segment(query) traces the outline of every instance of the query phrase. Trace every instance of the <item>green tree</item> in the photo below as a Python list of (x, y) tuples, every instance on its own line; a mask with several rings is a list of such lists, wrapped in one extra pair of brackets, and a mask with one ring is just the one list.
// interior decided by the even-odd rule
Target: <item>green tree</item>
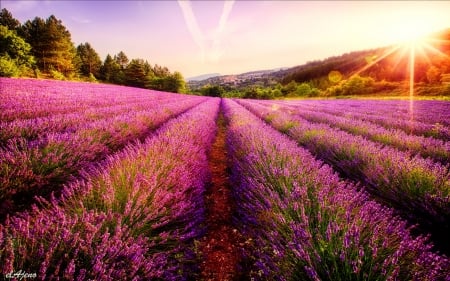
[(105, 81), (108, 82), (112, 83), (116, 83), (116, 77), (115, 77), (120, 70), (120, 66), (118, 64), (112, 57), (109, 53), (105, 59), (100, 69), (100, 78)]
[(6, 26), (8, 29), (13, 30), (17, 30), (20, 26), (20, 22), (12, 16), (12, 15), (7, 9), (3, 8), (0, 12), (0, 25)]
[(296, 91), (295, 90), (295, 95), (300, 96), (309, 96), (311, 92), (311, 86), (307, 83), (302, 83), (298, 85)]
[(76, 50), (71, 40), (71, 34), (62, 23), (62, 22), (52, 15), (46, 20), (37, 17), (32, 21), (27, 21), (21, 28), (21, 34), (32, 47), (32, 52), (37, 60), (38, 67), (45, 72), (50, 72), (50, 70), (55, 70), (62, 73), (67, 76), (73, 74), (75, 70), (74, 61), (76, 54)]
[(221, 86), (217, 85), (208, 85), (210, 84), (203, 86), (200, 90), (200, 91), (204, 96), (221, 97), (222, 97), (225, 91), (224, 90)]
[(95, 77), (99, 77), (100, 68), (102, 64), (102, 62), (97, 52), (92, 48), (90, 44), (86, 42), (85, 44), (81, 44), (77, 46), (77, 54), (80, 60), (80, 67), (79, 67), (82, 74), (86, 76), (90, 76), (92, 73)]
[(34, 64), (34, 57), (30, 54), (31, 46), (22, 38), (17, 35), (16, 31), (8, 29), (9, 28), (0, 24), (0, 58), (2, 63), (0, 65), (0, 76), (19, 76), (23, 74), (29, 70)]
[(150, 79), (150, 83), (149, 88), (151, 89), (163, 91), (164, 89), (164, 78), (155, 76)]
[(125, 81), (126, 85), (143, 88), (147, 88), (150, 87), (150, 79), (149, 79), (147, 71), (145, 62), (141, 59), (132, 59), (125, 69)]
[(297, 83), (293, 80), (288, 83), (288, 84), (283, 87), (282, 91), (284, 95), (295, 95), (295, 92), (297, 88)]
[(48, 50), (46, 35), (46, 30), (45, 24), (46, 26), (45, 20), (36, 16), (32, 21), (29, 20), (24, 23), (19, 30), (19, 35), (24, 38), (26, 42), (30, 44), (32, 48), (32, 53), (37, 61), (37, 65), (41, 70), (46, 69), (46, 62), (45, 58), (47, 55)]
[(168, 68), (167, 67), (163, 67), (156, 64), (155, 65), (153, 68), (153, 72), (155, 76), (160, 77), (166, 77), (170, 75), (170, 72)]
[(122, 51), (120, 51), (116, 56), (115, 54), (114, 59), (118, 64), (122, 70), (125, 70), (129, 62), (129, 60), (125, 53)]
[[(174, 74), (166, 76), (164, 79), (163, 88), (164, 91), (179, 93), (185, 93), (186, 89), (186, 84), (182, 75), (180, 72), (175, 71)], [(223, 93), (224, 92), (220, 93), (223, 94)]]
[(362, 77), (358, 75), (353, 76), (347, 80), (343, 87), (344, 87), (344, 94), (349, 95), (355, 95), (366, 94), (372, 92), (372, 88), (374, 83), (373, 79), (369, 77)]

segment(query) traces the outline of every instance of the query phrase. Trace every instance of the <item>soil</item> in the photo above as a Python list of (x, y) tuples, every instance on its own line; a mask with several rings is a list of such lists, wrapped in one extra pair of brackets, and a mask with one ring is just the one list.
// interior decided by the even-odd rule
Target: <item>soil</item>
[(200, 250), (203, 255), (203, 261), (201, 265), (201, 276), (202, 280), (212, 280), (216, 281), (235, 280), (239, 280), (238, 268), (239, 260), (239, 246), (240, 236), (237, 230), (232, 226), (232, 215), (234, 208), (234, 204), (231, 195), (229, 177), (227, 170), (227, 155), (225, 138), (226, 134), (226, 124), (222, 113), (220, 113), (217, 122), (218, 128), (218, 132), (209, 155), (209, 167), (212, 175), (212, 179), (210, 185), (206, 191), (206, 222), (207, 232), (205, 238), (201, 241)]

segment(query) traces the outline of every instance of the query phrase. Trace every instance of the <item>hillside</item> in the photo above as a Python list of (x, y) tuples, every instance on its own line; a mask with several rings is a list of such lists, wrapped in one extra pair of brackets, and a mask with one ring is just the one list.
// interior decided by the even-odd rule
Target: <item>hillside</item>
[[(401, 92), (408, 87), (404, 82), (409, 80), (409, 66), (412, 44), (405, 44), (382, 47), (369, 50), (364, 50), (347, 53), (341, 55), (313, 61), (290, 68), (256, 71), (241, 74), (218, 76), (199, 81), (189, 83), (190, 89), (196, 91), (213, 86), (222, 87), (224, 92), (237, 91), (247, 91), (251, 88), (278, 89), (282, 96), (297, 96), (304, 92), (309, 96), (313, 96), (320, 92), (324, 95), (341, 95), (342, 90), (335, 93), (335, 87), (344, 84), (349, 79), (357, 76), (367, 80), (357, 81), (358, 83), (373, 92), (394, 91)], [(450, 28), (445, 30), (431, 34), (426, 38), (415, 43), (414, 48), (414, 80), (419, 86), (419, 94), (432, 95), (446, 95), (450, 94), (446, 86), (450, 80)], [(307, 84), (310, 88), (305, 91), (296, 89), (297, 84)], [(263, 98), (277, 97), (277, 93), (273, 94), (263, 94)], [(329, 79), (330, 72), (338, 76), (337, 80)], [(258, 94), (243, 95), (238, 97), (258, 97)], [(315, 94), (311, 94), (311, 89), (316, 89)], [(420, 87), (426, 84), (426, 88)], [(354, 94), (359, 94), (357, 90)], [(363, 93), (368, 94), (367, 90)]]
[[(293, 80), (297, 82), (303, 82), (326, 77), (330, 71), (337, 70), (345, 77), (349, 77), (354, 74), (359, 72), (360, 76), (369, 76), (377, 80), (396, 81), (401, 81), (409, 77), (409, 73), (404, 69), (408, 69), (409, 61), (409, 45), (405, 44), (405, 46), (389, 46), (380, 48), (349, 53), (340, 56), (332, 57), (323, 60), (310, 62), (306, 64), (294, 67), (284, 71), (282, 82), (287, 83)], [(434, 67), (438, 68), (440, 74), (447, 74), (450, 70), (450, 29), (432, 34), (416, 45), (415, 70), (415, 82), (428, 82), (427, 73), (429, 69)]]

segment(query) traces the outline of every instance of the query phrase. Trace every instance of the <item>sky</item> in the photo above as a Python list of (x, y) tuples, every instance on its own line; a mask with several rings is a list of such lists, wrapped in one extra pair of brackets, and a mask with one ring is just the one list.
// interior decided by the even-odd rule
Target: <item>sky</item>
[(52, 14), (62, 21), (71, 34), (74, 45), (89, 42), (103, 60), (107, 54), (113, 55), (123, 51), (130, 58), (143, 58), (151, 63), (169, 67), (169, 71), (180, 71), (185, 78), (208, 73), (237, 74), (249, 71), (296, 66), (310, 61), (319, 60), (353, 51), (369, 49), (396, 44), (414, 37), (450, 27), (450, 1), (244, 1), (190, 1), (186, 0), (154, 1), (67, 1), (36, 1), (0, 0), (0, 7), (8, 9), (21, 23), (36, 17), (47, 18)]

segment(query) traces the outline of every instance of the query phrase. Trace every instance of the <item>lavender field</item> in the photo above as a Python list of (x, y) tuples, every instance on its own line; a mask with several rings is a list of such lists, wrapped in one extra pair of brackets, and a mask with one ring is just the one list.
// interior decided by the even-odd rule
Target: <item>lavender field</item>
[[(450, 280), (450, 103), (442, 101), (350, 100), (260, 100), (226, 99), (178, 94), (112, 85), (27, 79), (0, 79), (0, 276), (17, 281), (21, 272), (36, 280), (206, 280), (202, 272), (205, 256), (202, 243), (210, 228), (207, 191), (214, 188), (210, 153), (226, 154), (226, 175), (233, 204), (223, 207), (231, 210), (231, 229), (241, 237), (235, 243), (239, 249), (235, 270), (243, 280)], [(219, 152), (214, 144), (220, 129), (225, 129), (226, 148)]]

